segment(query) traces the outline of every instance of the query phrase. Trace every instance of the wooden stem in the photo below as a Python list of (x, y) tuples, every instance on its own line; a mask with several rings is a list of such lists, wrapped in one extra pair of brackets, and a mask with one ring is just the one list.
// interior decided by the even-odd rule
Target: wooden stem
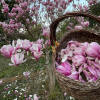
[(46, 62), (48, 66), (46, 67), (48, 68), (49, 80), (50, 81), (49, 84), (50, 93), (52, 93), (54, 91), (55, 85), (55, 77), (53, 69), (53, 65), (52, 60), (53, 60), (50, 54), (49, 56), (49, 53), (51, 52), (47, 52), (46, 55)]

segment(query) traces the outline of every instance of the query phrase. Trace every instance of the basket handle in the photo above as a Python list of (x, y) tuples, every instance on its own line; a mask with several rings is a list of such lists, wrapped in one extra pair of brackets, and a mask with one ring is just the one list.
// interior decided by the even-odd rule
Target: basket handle
[(69, 17), (77, 17), (75, 16), (79, 17), (78, 16), (88, 17), (93, 19), (100, 23), (100, 18), (97, 17), (97, 16), (87, 13), (75, 12), (71, 12), (73, 13), (68, 13), (64, 15), (61, 17), (60, 17), (53, 22), (52, 23), (50, 26), (50, 38), (51, 44), (53, 47), (55, 40), (56, 42), (56, 29), (59, 23), (63, 20)]

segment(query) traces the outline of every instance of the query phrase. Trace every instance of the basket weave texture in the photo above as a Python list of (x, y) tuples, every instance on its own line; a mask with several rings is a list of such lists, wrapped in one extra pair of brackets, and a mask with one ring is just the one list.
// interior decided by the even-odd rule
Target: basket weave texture
[[(58, 58), (59, 53), (61, 50), (61, 49), (65, 48), (68, 41), (73, 40), (81, 42), (96, 42), (100, 44), (100, 36), (94, 33), (87, 30), (74, 30), (66, 34), (62, 40), (61, 41), (59, 46), (56, 50), (56, 54), (54, 54), (52, 55), (54, 71), (56, 78), (57, 79), (59, 84), (63, 91), (66, 91), (68, 95), (72, 96), (79, 100), (100, 100), (100, 79), (99, 79), (95, 82), (85, 82), (85, 83), (71, 79), (63, 75), (56, 71), (55, 64), (57, 56)], [(100, 23), (100, 19), (97, 17), (93, 15), (86, 13), (75, 12), (71, 13), (68, 13), (57, 19), (51, 24), (50, 29), (51, 33), (50, 35), (51, 45), (54, 46), (54, 42), (56, 41), (56, 29), (59, 23), (66, 18), (70, 17), (74, 17), (79, 16), (88, 17), (93, 19)]]

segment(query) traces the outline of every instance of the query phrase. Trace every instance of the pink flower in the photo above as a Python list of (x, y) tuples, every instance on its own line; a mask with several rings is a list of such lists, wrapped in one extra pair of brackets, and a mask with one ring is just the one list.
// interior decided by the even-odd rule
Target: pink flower
[(42, 39), (38, 39), (36, 42), (36, 43), (40, 44), (44, 44), (43, 43), (44, 40)]
[(39, 97), (37, 97), (37, 94), (34, 94), (34, 100), (39, 100)]
[(25, 62), (27, 60), (24, 60), (24, 54), (22, 53), (17, 53), (14, 55), (12, 55), (11, 60), (12, 64), (8, 64), (11, 65), (15, 65), (16, 66), (20, 64)]
[(93, 47), (98, 53), (100, 50), (100, 46), (97, 42), (94, 42), (90, 43), (90, 46)]
[(30, 49), (31, 52), (35, 52), (34, 51), (38, 52), (42, 49), (42, 45), (37, 43), (33, 43), (31, 48)]
[(93, 57), (100, 57), (99, 50), (100, 52), (100, 45), (98, 43), (94, 42), (90, 43), (90, 44), (86, 50), (87, 55)]
[(87, 69), (90, 69), (87, 71), (88, 70), (83, 70), (83, 72), (87, 79), (87, 81), (92, 82), (92, 81), (96, 81), (98, 78), (96, 70), (92, 69), (92, 67), (91, 66), (87, 66)]
[(97, 72), (97, 76), (99, 79), (100, 75), (100, 69), (95, 68), (96, 74)]
[(41, 51), (37, 52), (39, 51), (35, 51), (34, 53), (33, 51), (33, 55), (37, 61), (42, 55), (44, 53)]
[(96, 82), (97, 78), (98, 77), (91, 76), (91, 80), (90, 78), (89, 82)]
[(16, 49), (18, 49), (22, 48), (22, 46), (23, 40), (19, 39), (18, 38), (16, 45)]
[(11, 19), (10, 20), (9, 24), (14, 24), (15, 22), (15, 20)]
[(76, 27), (75, 25), (75, 30), (82, 30), (84, 28), (82, 26), (78, 25)]
[(78, 7), (81, 12), (82, 10), (82, 5), (80, 4), (79, 3)]
[(22, 44), (22, 48), (26, 50), (29, 50), (31, 46), (31, 42), (30, 41), (25, 39), (26, 40), (23, 40)]
[(67, 96), (67, 94), (68, 93), (64, 92), (64, 96)]
[(50, 40), (46, 40), (45, 42), (45, 46), (44, 44), (45, 48), (46, 48), (46, 47), (51, 45), (51, 44)]
[(85, 21), (87, 22), (81, 22), (81, 25), (84, 27), (88, 27), (89, 25), (89, 21)]
[(73, 51), (71, 50), (66, 49), (62, 49), (61, 52), (62, 63), (63, 62), (64, 62), (69, 59), (71, 59), (73, 55)]
[(72, 59), (73, 64), (76, 66), (80, 66), (81, 64), (85, 63), (85, 59), (84, 56), (80, 55), (75, 55)]
[(8, 13), (9, 9), (7, 4), (4, 4), (3, 7), (2, 11), (4, 12), (2, 13)]
[(73, 28), (70, 26), (65, 27), (68, 29), (66, 30), (71, 30)]
[(10, 57), (11, 57), (14, 52), (14, 47), (10, 45), (3, 45), (5, 46), (1, 47), (0, 51), (2, 55), (9, 58)]
[(92, 5), (94, 3), (93, 0), (89, 0), (89, 5)]
[(22, 8), (26, 8), (28, 5), (28, 3), (26, 2), (22, 2), (24, 3), (20, 3), (20, 5)]
[(48, 37), (49, 37), (50, 33), (50, 30), (47, 28), (43, 28), (43, 36)]
[(30, 20), (27, 18), (26, 20), (27, 24), (30, 24)]
[(27, 79), (30, 75), (30, 72), (28, 70), (27, 72), (23, 72), (23, 74)]
[(67, 76), (70, 78), (75, 80), (79, 80), (79, 72), (75, 71), (74, 71), (70, 74), (72, 75)]
[(68, 45), (68, 48), (72, 50), (81, 45), (80, 44), (80, 43), (76, 41), (69, 41), (67, 47)]
[(96, 77), (98, 77), (97, 74), (98, 73), (94, 70), (96, 69), (91, 66), (88, 66), (88, 69), (90, 73)]
[(86, 50), (88, 48), (89, 44), (88, 42), (83, 42), (85, 43), (81, 43), (80, 47), (84, 50)]
[(65, 62), (61, 63), (61, 65), (58, 65), (56, 69), (57, 69), (57, 71), (67, 76), (69, 76), (71, 73), (71, 66), (68, 62)]
[(85, 53), (84, 49), (80, 47), (76, 47), (78, 48), (75, 48), (74, 53), (76, 55), (84, 55)]
[(82, 7), (84, 7), (84, 11), (88, 11), (89, 7), (85, 5)]

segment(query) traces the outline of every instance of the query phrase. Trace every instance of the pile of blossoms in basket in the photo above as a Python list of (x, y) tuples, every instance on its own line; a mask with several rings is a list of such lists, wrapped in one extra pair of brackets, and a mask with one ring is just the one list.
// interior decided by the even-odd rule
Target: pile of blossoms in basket
[(66, 48), (61, 50), (60, 55), (60, 59), (59, 63), (57, 60), (56, 65), (56, 67), (57, 71), (69, 78), (80, 81), (81, 82), (94, 82), (98, 79), (100, 78), (100, 45), (98, 43), (94, 42), (89, 43), (87, 42), (81, 43), (77, 41), (70, 41), (66, 44)]

